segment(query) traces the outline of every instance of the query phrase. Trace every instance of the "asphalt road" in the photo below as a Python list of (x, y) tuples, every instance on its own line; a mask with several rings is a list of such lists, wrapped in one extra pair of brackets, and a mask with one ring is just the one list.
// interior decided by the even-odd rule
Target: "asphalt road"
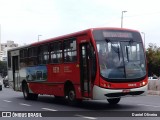
[[(141, 119), (141, 120), (145, 119), (150, 120), (151, 118), (155, 120), (159, 120), (160, 118), (160, 117), (157, 117), (149, 116), (151, 114), (153, 115), (157, 113), (156, 111), (160, 111), (160, 96), (149, 96), (134, 97), (122, 98), (119, 104), (113, 106), (109, 104), (106, 100), (100, 101), (84, 101), (76, 106), (71, 106), (67, 104), (65, 100), (58, 100), (54, 99), (54, 96), (44, 96), (40, 95), (37, 101), (25, 100), (24, 99), (22, 93), (13, 91), (11, 88), (4, 88), (3, 86), (3, 90), (0, 93), (0, 111), (3, 112), (15, 112), (13, 111), (20, 113), (20, 115), (25, 115), (25, 112), (33, 112), (37, 113), (37, 116), (41, 114), (43, 118), (37, 118), (39, 120), (43, 119), (48, 120), (48, 119), (57, 120), (67, 119), (68, 120), (74, 119), (79, 120), (83, 119), (86, 120), (90, 120), (99, 119), (104, 120), (108, 119), (113, 120), (119, 119), (120, 120), (130, 119), (131, 120), (136, 119)], [(15, 118), (7, 118), (7, 119), (13, 120), (22, 119), (21, 117)], [(45, 115), (53, 116), (51, 117), (43, 117), (43, 113)], [(160, 112), (158, 112), (158, 115), (160, 116)], [(30, 118), (29, 119), (32, 119), (31, 120), (36, 118)], [(6, 118), (1, 118), (0, 119), (6, 119)], [(23, 119), (24, 120), (28, 118), (23, 118)], [(136, 117), (131, 116), (133, 115)], [(138, 115), (138, 117), (136, 116), (135, 115)]]

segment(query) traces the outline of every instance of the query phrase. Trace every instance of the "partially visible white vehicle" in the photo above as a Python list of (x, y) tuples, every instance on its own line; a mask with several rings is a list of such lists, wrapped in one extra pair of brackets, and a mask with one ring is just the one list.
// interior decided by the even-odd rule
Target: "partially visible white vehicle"
[(151, 77), (153, 76), (149, 77), (148, 76), (148, 80), (158, 80), (158, 76), (157, 78), (155, 77)]
[(0, 78), (0, 92), (2, 89), (2, 80)]

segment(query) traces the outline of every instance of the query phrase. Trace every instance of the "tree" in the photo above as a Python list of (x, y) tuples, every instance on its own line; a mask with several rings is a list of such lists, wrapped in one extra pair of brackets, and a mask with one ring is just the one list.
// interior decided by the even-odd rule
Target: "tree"
[(149, 76), (153, 76), (151, 75), (155, 74), (159, 76), (160, 76), (160, 47), (156, 46), (156, 44), (151, 43), (150, 42), (149, 47), (146, 51), (147, 62), (148, 66), (148, 72)]
[(0, 73), (2, 77), (6, 76), (7, 74), (7, 62), (5, 61), (0, 61)]

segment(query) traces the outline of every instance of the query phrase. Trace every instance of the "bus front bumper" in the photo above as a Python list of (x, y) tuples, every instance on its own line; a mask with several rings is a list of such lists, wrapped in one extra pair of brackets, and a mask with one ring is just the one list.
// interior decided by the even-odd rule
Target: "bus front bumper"
[(114, 98), (124, 97), (131, 96), (143, 95), (147, 95), (147, 93), (148, 85), (138, 88), (135, 88), (129, 89), (129, 92), (125, 92), (125, 89), (108, 89), (102, 88), (98, 86), (95, 85), (93, 88), (93, 99), (98, 100), (103, 100), (107, 98), (107, 99)]

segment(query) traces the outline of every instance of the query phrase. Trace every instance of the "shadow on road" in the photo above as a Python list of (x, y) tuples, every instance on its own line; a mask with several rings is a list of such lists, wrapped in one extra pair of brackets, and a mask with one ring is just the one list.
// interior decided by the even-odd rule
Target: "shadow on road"
[[(122, 105), (121, 101), (119, 104), (115, 105), (111, 105), (106, 101), (108, 100), (104, 101), (106, 100), (85, 100), (76, 104), (77, 105), (68, 105), (67, 101), (64, 99), (57, 99), (51, 96), (39, 96), (38, 101), (36, 101), (36, 102), (40, 101), (38, 102), (48, 103), (52, 104), (59, 105), (67, 106), (75, 108), (75, 107), (78, 108), (89, 110), (117, 110), (115, 111), (119, 110), (132, 109), (136, 107), (138, 106), (125, 104), (123, 103)], [(123, 102), (123, 99), (122, 100)]]
[[(77, 109), (77, 108), (81, 110), (81, 109), (86, 110), (116, 110), (114, 111), (119, 110), (117, 111), (122, 110), (122, 111), (129, 110), (138, 109), (141, 107), (139, 106), (138, 106), (130, 104), (132, 102), (127, 103), (123, 102), (123, 100), (122, 98), (118, 105), (111, 105), (106, 101), (108, 100), (97, 100), (99, 101), (93, 100), (85, 100), (73, 106), (74, 105), (69, 105), (65, 99), (55, 99), (55, 97), (54, 96), (44, 95), (39, 95), (38, 99), (37, 101), (25, 100), (24, 101), (23, 95), (23, 93), (17, 92), (13, 92), (12, 91), (12, 94), (10, 89), (6, 88), (5, 88), (3, 92), (2, 90), (1, 96), (4, 98), (8, 99), (12, 101), (16, 101), (14, 100), (17, 99), (17, 101), (23, 101), (27, 102), (27, 103), (31, 102), (36, 104), (37, 103), (43, 104), (44, 103), (51, 105), (53, 105), (57, 107), (64, 108), (62, 107)], [(11, 93), (11, 94), (5, 94), (9, 92)], [(14, 97), (11, 96), (13, 95)]]

